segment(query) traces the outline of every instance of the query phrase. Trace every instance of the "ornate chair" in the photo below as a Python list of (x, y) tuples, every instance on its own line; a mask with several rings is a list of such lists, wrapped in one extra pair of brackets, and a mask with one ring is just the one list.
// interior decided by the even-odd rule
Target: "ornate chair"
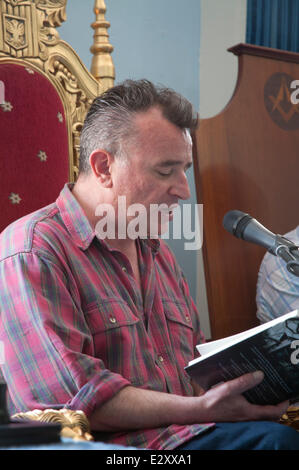
[(82, 63), (73, 49), (65, 42), (60, 39), (56, 29), (66, 18), (66, 0), (0, 0), (0, 159), (1, 193), (0, 232), (12, 221), (54, 201), (65, 182), (75, 180), (78, 172), (79, 150), (79, 135), (85, 115), (94, 97), (113, 85), (114, 70), (110, 54), (113, 49), (108, 42), (107, 28), (111, 25), (105, 21), (104, 15), (106, 10), (104, 0), (96, 0), (94, 9), (96, 20), (92, 26), (95, 30), (93, 52), (92, 75)]

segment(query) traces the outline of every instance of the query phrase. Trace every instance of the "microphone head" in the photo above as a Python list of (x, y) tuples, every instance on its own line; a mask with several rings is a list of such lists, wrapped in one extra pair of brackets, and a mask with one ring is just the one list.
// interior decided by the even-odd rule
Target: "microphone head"
[(243, 238), (242, 236), (245, 228), (252, 218), (250, 215), (238, 210), (232, 210), (228, 212), (224, 215), (223, 222), (223, 227), (230, 233), (238, 238)]

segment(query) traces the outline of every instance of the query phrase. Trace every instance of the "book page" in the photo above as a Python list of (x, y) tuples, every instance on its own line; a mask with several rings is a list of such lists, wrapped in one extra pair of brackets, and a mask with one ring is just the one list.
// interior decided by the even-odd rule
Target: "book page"
[(208, 343), (198, 344), (196, 347), (199, 353), (202, 355), (206, 354), (212, 351), (213, 351), (219, 347), (225, 346), (230, 344), (234, 340), (242, 339), (242, 338), (246, 332), (242, 332), (228, 337), (226, 337), (218, 340), (207, 342)]

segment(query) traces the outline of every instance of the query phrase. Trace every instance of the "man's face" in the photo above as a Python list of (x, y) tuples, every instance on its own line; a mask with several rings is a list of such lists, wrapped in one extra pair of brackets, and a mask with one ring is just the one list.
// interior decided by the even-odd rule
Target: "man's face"
[[(147, 112), (137, 115), (136, 120), (137, 138), (135, 142), (126, 146), (127, 160), (126, 164), (116, 159), (113, 170), (113, 184), (115, 201), (118, 196), (125, 196), (127, 209), (132, 204), (141, 204), (146, 208), (149, 222), (149, 215), (155, 213), (150, 211), (151, 205), (161, 205), (170, 208), (164, 212), (171, 221), (172, 215), (169, 211), (181, 199), (190, 199), (190, 191), (185, 171), (192, 165), (192, 145), (189, 133), (179, 129), (164, 118), (159, 109), (153, 108)], [(164, 232), (160, 220), (158, 233)]]

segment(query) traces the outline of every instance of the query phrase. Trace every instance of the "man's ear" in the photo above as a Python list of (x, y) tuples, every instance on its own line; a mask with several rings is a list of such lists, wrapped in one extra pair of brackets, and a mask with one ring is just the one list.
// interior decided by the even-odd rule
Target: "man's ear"
[(105, 188), (109, 188), (112, 186), (111, 169), (111, 165), (114, 159), (114, 158), (110, 153), (106, 151), (101, 149), (97, 149), (91, 153), (89, 160), (90, 165), (94, 175), (98, 180)]

